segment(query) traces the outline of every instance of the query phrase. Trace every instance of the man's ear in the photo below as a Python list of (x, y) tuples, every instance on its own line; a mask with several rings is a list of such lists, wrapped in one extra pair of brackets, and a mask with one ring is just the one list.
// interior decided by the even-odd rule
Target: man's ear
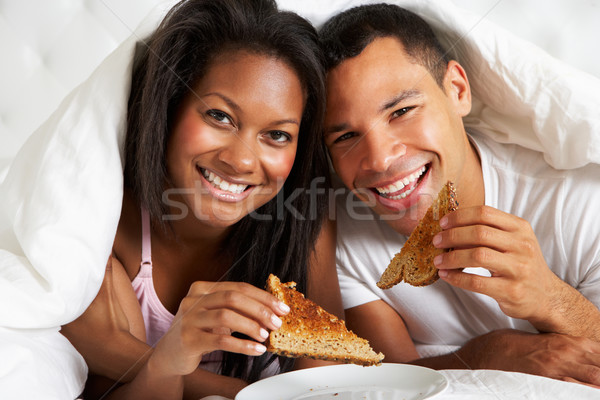
[(444, 79), (444, 87), (447, 95), (451, 100), (460, 116), (463, 117), (469, 113), (471, 109), (471, 94), (470, 87), (466, 73), (460, 64), (453, 60), (450, 60), (448, 64)]

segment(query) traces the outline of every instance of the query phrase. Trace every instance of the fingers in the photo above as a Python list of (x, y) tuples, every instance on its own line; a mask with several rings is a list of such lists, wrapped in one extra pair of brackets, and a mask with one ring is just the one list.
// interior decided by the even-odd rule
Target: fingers
[[(282, 324), (280, 316), (290, 311), (289, 307), (265, 291), (245, 283), (231, 282), (196, 282), (192, 286), (188, 294), (180, 304), (175, 323), (180, 324), (181, 337), (187, 341), (186, 347), (201, 352), (208, 351), (221, 350), (252, 355), (259, 355), (266, 351), (265, 346), (256, 342), (263, 342), (268, 338), (269, 330), (277, 330)], [(232, 336), (231, 332), (237, 332), (248, 336), (251, 340), (243, 339)]]
[(237, 292), (255, 300), (256, 301), (270, 308), (275, 313), (280, 316), (287, 314), (289, 312), (289, 308), (285, 303), (281, 302), (274, 296), (265, 291), (247, 283), (241, 282), (203, 282), (199, 281), (194, 283), (190, 288), (189, 295), (200, 296), (223, 291)]
[(526, 221), (518, 217), (504, 212), (492, 207), (486, 206), (480, 206), (476, 207), (471, 207), (461, 208), (449, 213), (440, 219), (440, 226), (444, 229), (466, 226), (477, 225), (484, 225), (510, 232), (518, 230), (528, 225)]
[(600, 388), (599, 383), (594, 384), (592, 383), (588, 383), (584, 381), (582, 381), (569, 377), (565, 377), (561, 380), (568, 382), (581, 384), (592, 387), (597, 389)]
[(571, 367), (566, 369), (563, 376), (558, 378), (565, 381), (583, 384), (597, 388), (600, 384), (600, 368), (596, 362), (589, 364), (585, 361), (582, 363), (576, 363), (568, 362), (567, 365), (571, 365)]
[[(231, 291), (221, 291), (214, 293), (198, 296), (188, 296), (181, 302), (180, 311), (183, 315), (192, 314), (211, 310), (231, 312), (254, 322), (256, 326), (271, 330), (278, 329), (282, 324), (281, 320), (272, 310), (261, 303), (240, 293)], [(235, 331), (233, 328), (227, 325), (214, 325), (221, 327), (227, 327)]]
[[(180, 310), (185, 310), (173, 324), (171, 330), (180, 331), (181, 342), (186, 353), (202, 355), (217, 350), (239, 353), (254, 356), (263, 354), (267, 348), (262, 344), (269, 336), (268, 330), (257, 321), (234, 310), (225, 308), (207, 309), (200, 306), (201, 302), (191, 297), (186, 297), (182, 303)], [(237, 332), (246, 335), (249, 339), (232, 336), (231, 332)], [(217, 296), (209, 294), (204, 297), (208, 298)]]
[[(225, 309), (219, 309), (215, 310), (198, 310), (197, 312), (187, 314), (182, 321), (186, 328), (196, 331), (200, 331), (209, 333), (213, 336), (218, 336), (231, 337), (231, 332), (237, 332), (246, 335), (258, 342), (263, 342), (268, 338), (269, 332), (257, 322), (231, 310)], [(220, 350), (228, 350), (222, 348)]]
[(514, 216), (490, 207), (483, 206), (460, 209), (445, 216), (440, 222), (445, 229), (434, 237), (433, 244), (438, 248), (452, 250), (435, 258), (434, 263), (438, 269), (458, 269), (472, 267), (481, 267), (492, 271), (494, 275), (510, 277), (522, 276), (524, 266), (533, 262), (541, 263), (537, 240), (530, 226), (526, 221)]
[(263, 344), (248, 340), (241, 339), (231, 336), (217, 335), (213, 335), (214, 340), (214, 347), (229, 352), (244, 354), (251, 356), (257, 356), (261, 355), (266, 352), (266, 348)]
[(487, 247), (500, 251), (512, 248), (517, 244), (514, 239), (515, 235), (497, 228), (492, 227), (485, 225), (471, 225), (469, 226), (455, 227), (442, 231), (434, 236), (433, 241), (434, 246), (438, 248), (452, 248)]
[(455, 250), (445, 253), (440, 254), (434, 258), (434, 264), (439, 270), (452, 269), (458, 269), (480, 267), (490, 270), (494, 276), (515, 277), (519, 272), (518, 263), (511, 255), (503, 253), (487, 247), (475, 247), (477, 248)]
[[(502, 292), (502, 286), (505, 284), (496, 279), (494, 282), (490, 282), (492, 278), (463, 272), (460, 270), (448, 270), (440, 269), (438, 272), (440, 278), (453, 286), (474, 292), (487, 295), (493, 297), (499, 292)], [(496, 298), (496, 300), (502, 300), (497, 298)]]

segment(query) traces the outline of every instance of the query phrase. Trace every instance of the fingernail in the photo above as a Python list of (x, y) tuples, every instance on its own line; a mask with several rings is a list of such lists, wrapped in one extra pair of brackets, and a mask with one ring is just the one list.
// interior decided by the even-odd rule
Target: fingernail
[(257, 352), (262, 354), (263, 353), (266, 351), (266, 347), (263, 345), (258, 343), (254, 345)]
[(444, 278), (448, 276), (448, 271), (446, 270), (440, 270), (439, 269), (438, 274), (441, 278)]
[(436, 256), (433, 261), (436, 266), (441, 264), (443, 260), (443, 255), (441, 254), (437, 256)]
[(448, 219), (445, 215), (444, 217), (441, 218), (443, 219), (440, 219), (439, 223), (442, 228), (446, 228), (448, 224)]
[(277, 327), (280, 327), (282, 324), (282, 320), (278, 317), (276, 315), (272, 315), (271, 319), (273, 324)]
[(438, 234), (434, 236), (433, 241), (433, 245), (436, 246), (440, 244), (442, 240), (441, 235), (442, 234)]
[(282, 302), (279, 302), (278, 306), (281, 311), (285, 313), (288, 313), (290, 311), (290, 307), (286, 304)]
[(268, 338), (269, 334), (269, 332), (263, 328), (261, 328), (260, 331), (260, 336), (264, 339)]

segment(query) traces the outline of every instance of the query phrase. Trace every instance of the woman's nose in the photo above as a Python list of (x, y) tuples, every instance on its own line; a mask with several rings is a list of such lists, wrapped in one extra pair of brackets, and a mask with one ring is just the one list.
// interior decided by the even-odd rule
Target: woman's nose
[(259, 157), (257, 148), (254, 141), (235, 133), (219, 153), (218, 159), (229, 166), (233, 172), (240, 175), (252, 173), (257, 166)]

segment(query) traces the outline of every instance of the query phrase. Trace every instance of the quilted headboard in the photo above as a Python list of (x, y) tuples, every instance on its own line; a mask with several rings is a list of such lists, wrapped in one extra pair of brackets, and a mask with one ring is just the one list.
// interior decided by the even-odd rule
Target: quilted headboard
[[(70, 90), (86, 78), (99, 62), (131, 33), (152, 8), (162, 0), (0, 0), (0, 88), (0, 162), (12, 157), (25, 140), (50, 114)], [(600, 37), (600, 0), (559, 0), (550, 2), (543, 0), (453, 0), (459, 5), (494, 21), (517, 35), (530, 40), (556, 57), (561, 58), (581, 69), (600, 77), (600, 54), (597, 50), (596, 38)], [(326, 0), (337, 2), (342, 8), (345, 0)], [(312, 1), (318, 7), (319, 1)]]

